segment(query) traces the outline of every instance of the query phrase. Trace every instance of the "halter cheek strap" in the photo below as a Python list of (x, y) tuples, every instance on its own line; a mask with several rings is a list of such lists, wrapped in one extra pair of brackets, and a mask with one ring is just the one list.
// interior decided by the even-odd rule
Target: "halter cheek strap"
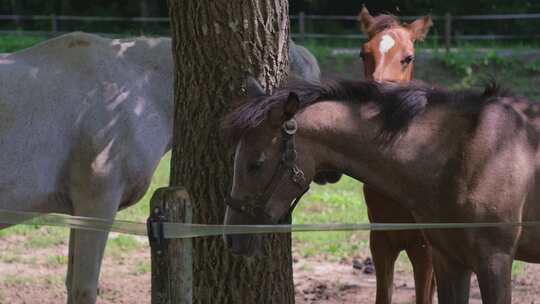
[[(229, 198), (227, 205), (232, 209), (240, 213), (243, 213), (255, 218), (262, 217), (271, 222), (280, 223), (289, 219), (292, 212), (302, 197), (309, 189), (309, 185), (306, 185), (305, 173), (296, 165), (297, 153), (295, 147), (294, 135), (296, 134), (298, 128), (295, 120), (292, 118), (283, 123), (282, 130), (282, 156), (280, 161), (269, 182), (262, 193), (257, 194), (253, 199), (249, 199), (245, 201)], [(289, 177), (295, 185), (302, 188), (303, 192), (295, 198), (288, 211), (284, 216), (276, 221), (272, 220), (272, 216), (266, 211), (267, 204), (275, 192), (287, 173), (289, 173)]]

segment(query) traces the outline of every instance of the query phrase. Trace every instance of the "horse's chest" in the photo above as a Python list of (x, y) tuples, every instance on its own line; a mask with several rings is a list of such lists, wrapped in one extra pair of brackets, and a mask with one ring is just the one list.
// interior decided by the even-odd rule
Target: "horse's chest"
[(119, 209), (122, 209), (133, 205), (139, 201), (143, 197), (147, 190), (150, 184), (152, 174), (147, 174), (145, 175), (141, 175), (132, 177), (128, 179), (129, 183), (127, 185), (120, 204)]

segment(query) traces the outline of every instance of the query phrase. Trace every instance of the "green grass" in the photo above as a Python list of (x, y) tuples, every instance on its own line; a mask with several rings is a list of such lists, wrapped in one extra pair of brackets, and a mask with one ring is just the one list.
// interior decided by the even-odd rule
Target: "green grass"
[(123, 255), (133, 251), (143, 246), (134, 236), (120, 234), (113, 238), (110, 237), (108, 241), (105, 254), (115, 257), (122, 257)]
[(48, 256), (46, 260), (46, 264), (51, 267), (56, 268), (54, 267), (59, 267), (67, 265), (68, 261), (68, 257), (65, 255), (50, 255), (52, 256)]
[(24, 257), (23, 259), (20, 255), (7, 251), (5, 251), (0, 253), (0, 261), (4, 263), (10, 264), (15, 263), (24, 263)]
[(133, 274), (138, 275), (140, 275), (148, 273), (151, 271), (151, 265), (149, 260), (143, 260), (145, 261), (140, 261), (135, 267)]
[(31, 46), (43, 41), (48, 38), (44, 36), (8, 35), (4, 35), (0, 37), (0, 53), (8, 53), (17, 51)]
[(37, 249), (46, 248), (50, 246), (54, 246), (63, 244), (67, 243), (68, 235), (68, 230), (63, 228), (53, 227), (43, 227), (34, 233), (26, 240), (25, 245), (26, 249)]
[(50, 227), (30, 225), (18, 225), (6, 229), (0, 230), (0, 238), (8, 236), (12, 236), (16, 235), (25, 237), (24, 243), (22, 244), (26, 250), (31, 249), (40, 249), (63, 244), (67, 243), (67, 241), (69, 234), (69, 230), (64, 228), (56, 227)]
[[(368, 221), (367, 216), (366, 207), (363, 200), (362, 189), (362, 184), (351, 178), (344, 176), (337, 184), (321, 186), (313, 184), (311, 189), (306, 195), (293, 214), (293, 221), (295, 224), (350, 223), (360, 223)], [(293, 235), (294, 244), (298, 253), (307, 256), (321, 254), (326, 254), (338, 258), (349, 256), (358, 253), (358, 248), (364, 248), (367, 246), (368, 234), (365, 232), (321, 232), (313, 233), (297, 233)]]
[(514, 260), (512, 266), (512, 277), (514, 278), (522, 274), (524, 271), (526, 264), (525, 262)]
[(37, 280), (33, 277), (17, 275), (8, 274), (4, 276), (3, 275), (3, 280), (4, 284), (8, 286), (13, 285), (11, 286), (22, 285), (29, 285), (35, 283)]

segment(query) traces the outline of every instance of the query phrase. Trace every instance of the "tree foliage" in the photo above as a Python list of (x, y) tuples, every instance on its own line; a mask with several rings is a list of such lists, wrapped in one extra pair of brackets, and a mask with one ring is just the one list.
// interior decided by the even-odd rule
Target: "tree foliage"
[(465, 0), (444, 1), (436, 0), (381, 0), (347, 1), (314, 0), (296, 0), (291, 2), (290, 7), (291, 13), (295, 13), (299, 11), (304, 11), (316, 14), (345, 15), (355, 15), (364, 3), (372, 13), (389, 13), (399, 15), (409, 15), (428, 14), (441, 15), (446, 13), (450, 13), (455, 15), (476, 14), (494, 14), (517, 13), (530, 13), (540, 11), (540, 1), (522, 0), (511, 1), (503, 0), (479, 0), (475, 1)]
[[(540, 11), (540, 1), (524, 0), (509, 1), (505, 0), (479, 0), (475, 1), (465, 0), (444, 1), (436, 0), (366, 0), (362, 1), (354, 0), (344, 1), (322, 0), (291, 0), (290, 5), (290, 14), (297, 14), (300, 10), (313, 14), (356, 15), (363, 3), (374, 13), (380, 13), (385, 12), (400, 15), (413, 15), (430, 13), (435, 15), (449, 12), (454, 15), (475, 14), (531, 13)], [(167, 16), (166, 0), (95, 0), (91, 1), (75, 0), (54, 0), (50, 1), (32, 0), (0, 0), (0, 13), (5, 14), (15, 13), (20, 14), (33, 14), (80, 15), (115, 16), (138, 16), (145, 15), (144, 11), (150, 9), (152, 16)]]

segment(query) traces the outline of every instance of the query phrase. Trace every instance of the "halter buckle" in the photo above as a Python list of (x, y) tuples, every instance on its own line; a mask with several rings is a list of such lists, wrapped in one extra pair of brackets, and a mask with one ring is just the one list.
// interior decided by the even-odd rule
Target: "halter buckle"
[(298, 128), (298, 126), (296, 120), (292, 119), (288, 119), (290, 120), (285, 121), (282, 126), (284, 128), (282, 128), (285, 133), (289, 135), (293, 135), (297, 132)]

